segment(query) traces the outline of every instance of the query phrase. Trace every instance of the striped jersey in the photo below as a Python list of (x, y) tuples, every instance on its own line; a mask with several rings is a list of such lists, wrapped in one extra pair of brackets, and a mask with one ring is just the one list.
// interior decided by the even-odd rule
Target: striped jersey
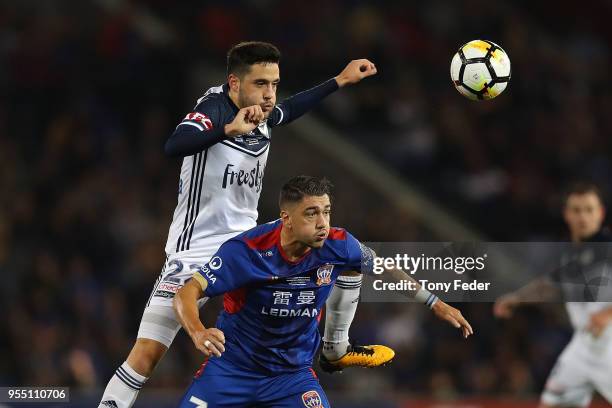
[(225, 351), (220, 358), (220, 363), (226, 360), (245, 370), (271, 374), (296, 371), (311, 366), (320, 342), (318, 327), (321, 311), (340, 273), (349, 270), (371, 274), (374, 252), (362, 244), (347, 231), (340, 228), (331, 228), (328, 237), (321, 248), (312, 249), (297, 261), (289, 261), (280, 244), (282, 222), (278, 220), (267, 224), (260, 225), (225, 242), (207, 264), (202, 267), (193, 275), (202, 284), (204, 279), (207, 284), (204, 295), (208, 297), (224, 295), (223, 304), (224, 308), (217, 320), (217, 327), (226, 335)]
[[(268, 156), (272, 127), (285, 122), (287, 118), (281, 104), (274, 108), (266, 121), (261, 123), (253, 132), (233, 138), (227, 137), (208, 148), (196, 154), (184, 157), (181, 168), (178, 191), (178, 201), (170, 228), (165, 250), (168, 255), (189, 251), (196, 254), (211, 255), (226, 239), (255, 226), (258, 215), (257, 206), (262, 187), (262, 182)], [(232, 121), (239, 109), (228, 96), (228, 84), (211, 88), (198, 100), (193, 112), (189, 113), (177, 127), (204, 132), (224, 126)]]

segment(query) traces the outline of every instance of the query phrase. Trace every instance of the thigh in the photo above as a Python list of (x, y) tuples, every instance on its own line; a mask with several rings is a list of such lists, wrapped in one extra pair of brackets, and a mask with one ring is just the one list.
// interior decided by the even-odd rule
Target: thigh
[(173, 299), (176, 293), (193, 275), (201, 267), (208, 261), (208, 256), (202, 256), (201, 258), (189, 259), (175, 259), (169, 260), (167, 259), (148, 299), (146, 307), (153, 306), (172, 306)]
[(257, 407), (276, 408), (327, 408), (331, 407), (326, 395), (312, 369), (308, 369), (295, 373), (280, 376), (267, 383), (265, 387), (260, 387), (258, 394), (259, 398)]
[[(181, 326), (175, 315), (172, 305), (173, 299), (176, 293), (193, 274), (200, 265), (192, 262), (187, 262), (177, 259), (170, 261), (166, 260), (161, 273), (154, 286), (144, 311), (138, 332), (138, 338), (155, 340), (169, 348), (173, 341)], [(200, 307), (206, 302), (207, 298), (199, 299)]]
[(592, 372), (591, 377), (594, 387), (599, 394), (605, 398), (608, 403), (612, 404), (612, 341), (607, 341), (606, 347), (607, 351), (605, 353), (601, 353), (598, 357), (598, 363), (593, 364), (594, 368)]
[(577, 344), (571, 342), (559, 358), (549, 376), (542, 394), (541, 401), (550, 406), (561, 406), (584, 407), (588, 406), (592, 400), (594, 389), (589, 370)]
[(257, 385), (259, 379), (251, 374), (234, 369), (230, 366), (224, 366), (218, 362), (205, 363), (198, 372), (178, 405), (181, 408), (193, 408), (197, 407), (212, 408), (247, 407), (252, 406)]
[(300, 408), (298, 407), (307, 408), (330, 408), (330, 405), (326, 395), (320, 386), (318, 387), (312, 387), (307, 391), (285, 397), (279, 400), (266, 405), (267, 408)]

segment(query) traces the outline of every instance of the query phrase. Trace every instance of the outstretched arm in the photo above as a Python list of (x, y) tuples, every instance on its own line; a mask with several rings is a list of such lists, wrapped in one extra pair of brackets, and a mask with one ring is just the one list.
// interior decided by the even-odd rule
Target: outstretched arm
[(412, 291), (405, 291), (408, 296), (430, 307), (430, 308), (439, 319), (447, 322), (456, 328), (461, 330), (464, 339), (473, 334), (473, 330), (468, 321), (464, 318), (459, 310), (445, 303), (436, 296), (425, 289), (423, 289), (419, 283), (407, 273), (397, 268), (386, 269), (386, 271), (395, 282), (406, 281), (412, 281), (411, 287), (415, 289)]
[(496, 317), (501, 318), (509, 318), (513, 316), (514, 311), (520, 304), (535, 300), (550, 301), (559, 300), (561, 296), (560, 289), (548, 278), (545, 277), (534, 280), (520, 289), (502, 296), (495, 301), (493, 308), (493, 312)]
[(298, 118), (315, 107), (326, 97), (340, 88), (350, 84), (354, 84), (359, 82), (365, 78), (376, 74), (377, 70), (374, 64), (365, 58), (352, 61), (344, 68), (342, 72), (333, 78), (315, 87), (292, 96), (283, 101), (274, 108), (268, 120), (270, 126), (284, 125), (289, 123)]
[(225, 340), (223, 332), (215, 328), (205, 328), (199, 317), (199, 310), (197, 304), (197, 300), (203, 296), (207, 284), (205, 279), (201, 279), (193, 278), (177, 291), (173, 301), (173, 306), (177, 317), (182, 326), (190, 336), (196, 348), (206, 356), (214, 355), (220, 357), (225, 350), (224, 346)]

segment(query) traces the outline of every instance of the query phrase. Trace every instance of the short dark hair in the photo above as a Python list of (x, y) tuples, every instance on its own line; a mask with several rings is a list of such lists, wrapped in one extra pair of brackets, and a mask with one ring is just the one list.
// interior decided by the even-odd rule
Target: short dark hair
[(563, 205), (566, 206), (570, 195), (579, 194), (581, 195), (584, 194), (592, 193), (596, 195), (603, 206), (604, 202), (604, 198), (602, 190), (594, 183), (587, 181), (578, 181), (572, 183), (566, 188), (563, 199)]
[(227, 74), (234, 74), (238, 76), (242, 76), (248, 72), (251, 65), (259, 63), (274, 63), (278, 64), (280, 60), (280, 52), (277, 47), (270, 43), (255, 41), (242, 42), (234, 46), (228, 51), (227, 58)]
[(334, 185), (325, 177), (317, 177), (302, 175), (293, 178), (286, 182), (281, 189), (279, 200), (279, 207), (281, 208), (288, 203), (297, 203), (307, 196), (322, 196), (326, 194), (331, 197), (331, 192)]

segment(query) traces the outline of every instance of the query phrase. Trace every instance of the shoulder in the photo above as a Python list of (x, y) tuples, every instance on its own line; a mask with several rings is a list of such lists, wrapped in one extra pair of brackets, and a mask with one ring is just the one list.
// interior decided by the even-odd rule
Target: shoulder
[(235, 238), (240, 240), (249, 248), (253, 250), (265, 250), (274, 247), (279, 240), (282, 223), (280, 219), (268, 223), (259, 225), (239, 235)]
[(328, 237), (323, 248), (323, 249), (327, 256), (334, 258), (347, 260), (352, 258), (359, 250), (359, 241), (351, 234), (346, 229), (337, 227), (330, 228)]
[(225, 107), (226, 103), (225, 89), (223, 84), (219, 86), (211, 87), (204, 94), (204, 95), (197, 99), (195, 107), (196, 110), (201, 108), (208, 107)]

